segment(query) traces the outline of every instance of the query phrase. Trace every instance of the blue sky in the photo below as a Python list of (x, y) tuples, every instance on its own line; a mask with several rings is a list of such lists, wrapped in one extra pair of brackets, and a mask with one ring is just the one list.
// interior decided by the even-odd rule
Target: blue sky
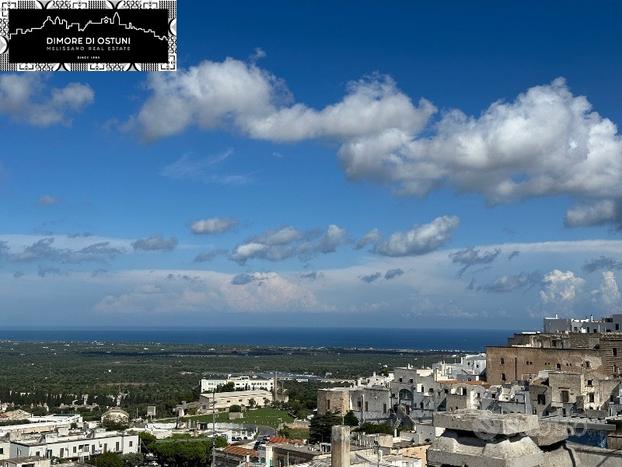
[(619, 310), (620, 294), (617, 283), (621, 262), (622, 143), (616, 126), (621, 120), (620, 7), (614, 2), (522, 2), (508, 6), (493, 2), (354, 2), (179, 2), (179, 72), (149, 76), (141, 73), (108, 74), (0, 75), (0, 121), (4, 142), (0, 157), (0, 310), (6, 325), (15, 327), (223, 325), (343, 325), (437, 327), (537, 328), (545, 314), (595, 315)]

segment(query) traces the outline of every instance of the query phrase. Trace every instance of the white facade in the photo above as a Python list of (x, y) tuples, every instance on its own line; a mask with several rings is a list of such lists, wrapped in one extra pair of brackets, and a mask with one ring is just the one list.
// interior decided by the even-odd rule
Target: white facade
[(10, 448), (11, 458), (36, 456), (48, 458), (81, 459), (107, 452), (113, 452), (121, 454), (139, 453), (139, 439), (137, 435), (111, 431), (98, 431), (98, 432), (74, 434), (63, 436), (53, 433), (47, 433), (43, 435), (20, 439), (12, 440)]
[(201, 412), (210, 412), (215, 401), (214, 409), (218, 411), (228, 409), (234, 405), (242, 406), (247, 408), (252, 406), (259, 407), (269, 405), (273, 400), (273, 394), (265, 390), (252, 390), (248, 391), (239, 391), (215, 393), (215, 398), (213, 393), (209, 393), (201, 394), (199, 403)]
[(69, 430), (72, 424), (82, 425), (83, 421), (82, 417), (79, 415), (48, 415), (50, 416), (36, 417), (32, 417), (28, 419), (30, 423), (26, 424), (21, 424), (0, 426), (0, 437), (3, 437), (7, 435), (18, 434), (43, 433), (66, 429), (64, 430)]
[(8, 441), (0, 441), (0, 460), (8, 459), (10, 456), (10, 442)]
[(230, 375), (225, 379), (201, 379), (201, 392), (203, 393), (212, 392), (229, 383), (234, 383), (234, 390), (264, 390), (273, 392), (274, 386), (274, 380), (272, 379), (251, 378), (250, 376), (243, 376), (233, 377)]
[(545, 333), (567, 333), (571, 332), (584, 333), (601, 333), (618, 331), (622, 331), (622, 314), (613, 314), (599, 319), (594, 319), (593, 316), (584, 319), (566, 318), (559, 318), (557, 314), (553, 317), (545, 317), (543, 328)]

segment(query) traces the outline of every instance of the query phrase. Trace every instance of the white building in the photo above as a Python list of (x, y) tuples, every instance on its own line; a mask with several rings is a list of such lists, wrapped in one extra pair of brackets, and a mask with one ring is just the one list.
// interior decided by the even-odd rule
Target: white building
[(566, 318), (561, 318), (556, 315), (553, 317), (545, 317), (543, 328), (545, 333), (568, 333), (572, 332), (583, 333), (602, 333), (622, 330), (622, 314), (613, 314), (599, 319), (594, 319), (593, 316), (584, 319)]
[(0, 467), (50, 467), (51, 463), (49, 459), (37, 457), (22, 457), (18, 458), (7, 459), (0, 461)]
[(139, 453), (139, 440), (138, 435), (120, 432), (99, 430), (87, 433), (61, 435), (56, 433), (49, 433), (12, 440), (10, 448), (10, 458), (27, 457), (35, 457), (71, 459), (82, 459), (107, 452), (113, 452), (121, 454)]
[(201, 394), (199, 402), (200, 405), (199, 410), (204, 413), (209, 413), (213, 408), (218, 411), (228, 410), (231, 406), (236, 405), (243, 407), (260, 407), (268, 405), (273, 401), (273, 394), (268, 390), (258, 390), (238, 391), (226, 392)]
[(0, 440), (0, 461), (6, 459), (10, 458), (10, 442), (7, 440)]
[(433, 365), (434, 374), (437, 381), (442, 380), (477, 381), (479, 380), (486, 368), (486, 353), (481, 353), (477, 354), (466, 355), (460, 358), (460, 363), (452, 363), (440, 362)]
[(212, 392), (232, 382), (236, 391), (243, 390), (264, 390), (272, 392), (274, 389), (274, 380), (272, 379), (253, 378), (249, 376), (241, 376), (233, 377), (230, 375), (224, 379), (201, 379), (201, 393)]
[(80, 426), (84, 423), (81, 415), (49, 415), (40, 417), (32, 417), (28, 419), (29, 423), (0, 426), (0, 437), (4, 437), (8, 435), (22, 435), (40, 433), (50, 432), (58, 430), (69, 430), (73, 424)]

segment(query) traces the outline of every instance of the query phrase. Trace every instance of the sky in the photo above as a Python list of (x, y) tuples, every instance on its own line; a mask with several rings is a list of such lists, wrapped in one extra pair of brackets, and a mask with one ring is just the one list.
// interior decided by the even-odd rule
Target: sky
[(381, 327), (539, 329), (544, 316), (598, 316), (619, 311), (622, 300), (617, 281), (622, 280), (622, 141), (617, 124), (622, 121), (619, 2), (463, 2), (341, 1), (188, 2), (178, 2), (178, 71), (173, 73), (0, 73), (0, 308), (3, 327), (78, 328), (209, 326), (372, 326)]

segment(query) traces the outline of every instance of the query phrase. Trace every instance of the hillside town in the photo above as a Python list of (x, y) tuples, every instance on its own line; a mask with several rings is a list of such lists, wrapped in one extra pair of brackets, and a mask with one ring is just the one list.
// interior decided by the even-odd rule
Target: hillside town
[[(441, 466), (572, 466), (622, 466), (622, 313), (597, 319), (545, 318), (542, 331), (514, 333), (503, 346), (488, 346), (485, 353), (461, 355), (452, 362), (440, 361), (424, 368), (408, 365), (346, 381), (320, 379), (324, 386), (317, 389), (314, 413), (302, 418), (286, 417), (290, 395), (283, 385), (283, 378), (296, 378), (299, 384), (309, 384), (306, 378), (293, 375), (233, 375), (200, 379), (198, 401), (180, 401), (173, 413), (157, 414), (156, 406), (148, 406), (145, 413), (133, 416), (120, 407), (121, 397), (96, 420), (85, 420), (79, 412), (36, 415), (7, 403), (0, 404), (0, 467), (33, 467), (99, 465), (157, 466), (188, 465), (211, 465), (215, 467), (362, 466), (366, 465), (406, 467)], [(179, 452), (165, 452), (200, 441), (200, 457), (182, 461)], [(264, 422), (260, 415), (270, 413), (281, 416)]]

